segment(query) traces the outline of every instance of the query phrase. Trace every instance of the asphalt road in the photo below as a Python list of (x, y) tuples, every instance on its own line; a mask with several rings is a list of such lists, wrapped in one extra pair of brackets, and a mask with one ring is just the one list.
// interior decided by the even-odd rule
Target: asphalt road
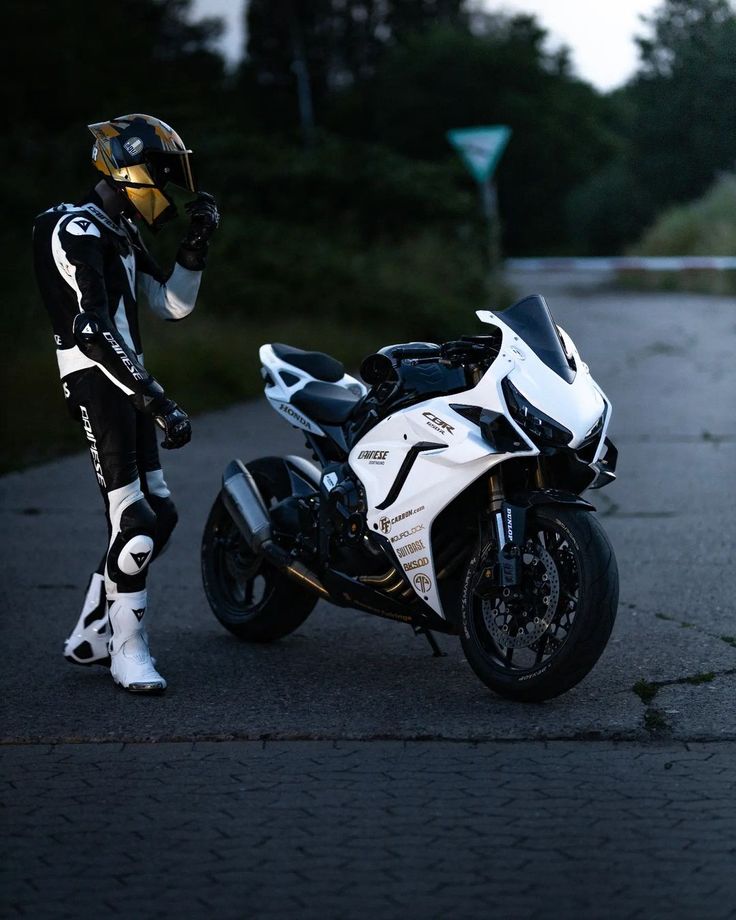
[[(622, 293), (591, 288), (584, 279), (514, 278), (522, 292), (541, 291), (615, 405), (611, 435), (620, 450), (618, 482), (593, 496), (618, 556), (622, 599), (611, 643), (591, 675), (567, 695), (544, 704), (524, 707), (495, 698), (473, 676), (455, 639), (438, 637), (448, 657), (432, 659), (427, 644), (404, 626), (320, 604), (298, 633), (271, 647), (249, 647), (234, 640), (213, 620), (199, 576), (199, 538), (223, 468), (230, 458), (301, 451), (300, 437), (258, 401), (196, 419), (193, 444), (167, 457), (167, 476), (182, 517), (173, 547), (151, 574), (152, 646), (171, 688), (160, 698), (136, 698), (117, 690), (103, 670), (71, 668), (60, 657), (64, 636), (74, 621), (89, 570), (104, 542), (104, 524), (88, 459), (80, 454), (0, 480), (3, 545), (3, 738), (9, 806), (6, 912), (61, 915), (94, 897), (96, 884), (110, 893), (100, 910), (140, 917), (182, 912), (173, 891), (193, 891), (186, 914), (302, 916), (474, 916), (496, 894), (501, 916), (702, 916), (736, 916), (732, 876), (736, 841), (733, 803), (736, 649), (734, 586), (736, 423), (734, 415), (736, 304), (724, 298)], [(319, 840), (325, 820), (325, 840), (314, 852), (295, 843), (304, 830)], [(495, 767), (520, 777), (505, 793)], [(163, 788), (158, 797), (142, 779), (151, 772)], [(258, 343), (244, 343), (244, 360), (251, 360)], [(186, 779), (193, 770), (202, 780), (196, 789)], [(470, 311), (462, 333), (477, 328)], [(277, 759), (290, 779), (282, 787)]]

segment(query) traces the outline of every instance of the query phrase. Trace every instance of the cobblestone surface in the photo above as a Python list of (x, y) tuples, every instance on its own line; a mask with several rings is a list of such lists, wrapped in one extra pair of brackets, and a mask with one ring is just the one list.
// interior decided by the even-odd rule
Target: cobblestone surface
[(150, 917), (451, 918), (726, 918), (736, 916), (736, 785), (733, 744), (518, 743), (378, 742), (201, 742), (151, 745), (95, 744), (4, 747), (2, 751), (7, 849), (2, 858), (2, 915), (50, 918), (93, 916)]

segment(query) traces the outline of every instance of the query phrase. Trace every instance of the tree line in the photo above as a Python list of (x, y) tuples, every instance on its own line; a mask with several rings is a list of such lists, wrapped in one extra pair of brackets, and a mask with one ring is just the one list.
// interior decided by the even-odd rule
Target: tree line
[[(135, 110), (160, 114), (194, 145), (199, 184), (219, 195), (225, 216), (219, 278), (211, 292), (219, 310), (233, 310), (243, 283), (256, 292), (255, 307), (268, 314), (295, 301), (307, 309), (343, 309), (347, 303), (371, 304), (371, 290), (360, 276), (376, 251), (383, 254), (369, 269), (388, 282), (386, 293), (441, 313), (445, 301), (482, 296), (482, 227), (473, 184), (446, 141), (447, 128), (496, 123), (508, 124), (514, 133), (497, 172), (504, 254), (617, 253), (638, 239), (663, 208), (701, 195), (717, 175), (736, 164), (736, 13), (732, 0), (665, 0), (641, 27), (639, 68), (626, 86), (603, 95), (575, 73), (567, 48), (550, 49), (546, 31), (533, 16), (481, 12), (466, 0), (249, 0), (244, 9), (247, 41), (241, 65), (230, 70), (215, 49), (221, 25), (216, 19), (192, 19), (190, 0), (128, 0), (123, 4), (96, 4), (82, 0), (6, 0), (2, 44), (5, 128), (0, 177), (3, 199), (15, 219), (1, 229), (0, 263), (8, 290), (27, 301), (31, 290), (28, 237), (17, 226), (30, 227), (34, 213), (62, 199), (72, 200), (93, 182), (85, 124)], [(404, 254), (406, 272), (384, 261), (391, 252)], [(440, 279), (433, 261), (443, 252), (448, 268)]]
[[(0, 228), (0, 269), (4, 283), (5, 391), (20, 394), (4, 403), (6, 428), (17, 433), (0, 465), (49, 456), (64, 446), (79, 448), (74, 431), (47, 406), (61, 401), (49, 327), (33, 278), (30, 232), (34, 214), (62, 201), (75, 202), (96, 182), (87, 124), (138, 110), (163, 117), (193, 148), (198, 186), (214, 193), (224, 213), (195, 315), (186, 325), (160, 329), (146, 339), (146, 361), (194, 413), (259, 392), (257, 346), (270, 339), (333, 352), (354, 368), (369, 351), (390, 341), (434, 340), (472, 331), (474, 308), (506, 306), (514, 293), (489, 284), (484, 256), (487, 239), (474, 183), (445, 139), (447, 128), (503, 123), (514, 131), (497, 173), (504, 254), (617, 253), (638, 239), (664, 208), (699, 196), (736, 158), (736, 14), (729, 0), (665, 0), (641, 30), (639, 68), (629, 84), (604, 95), (575, 74), (568, 50), (550, 50), (545, 31), (533, 16), (483, 13), (467, 0), (250, 0), (245, 9), (247, 44), (241, 65), (230, 69), (216, 51), (220, 22), (193, 18), (190, 0), (135, 0), (104, 5), (86, 0), (5, 0), (0, 38), (4, 116), (0, 186), (6, 217)], [(174, 228), (148, 241), (163, 263), (172, 256), (181, 233)]]
[(308, 72), (313, 122), (341, 136), (379, 143), (410, 158), (439, 162), (447, 159), (446, 129), (465, 125), (505, 123), (515, 132), (498, 174), (507, 251), (515, 254), (558, 250), (616, 252), (636, 239), (664, 207), (700, 196), (720, 171), (736, 167), (736, 11), (730, 0), (664, 0), (651, 17), (642, 22), (638, 41), (640, 65), (630, 82), (613, 93), (601, 94), (572, 71), (569, 49), (548, 50), (547, 34), (534, 16), (482, 13), (462, 0), (251, 0), (246, 11), (247, 54), (240, 71), (240, 87), (250, 102), (256, 123), (274, 129), (298, 123), (300, 86)]

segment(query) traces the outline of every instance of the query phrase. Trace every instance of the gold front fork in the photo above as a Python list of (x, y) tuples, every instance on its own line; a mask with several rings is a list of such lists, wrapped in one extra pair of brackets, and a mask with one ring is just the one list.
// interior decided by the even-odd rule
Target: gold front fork
[(537, 464), (534, 479), (534, 483), (537, 489), (543, 490), (548, 487), (546, 484), (547, 478), (545, 474), (545, 462), (541, 455), (537, 457)]
[(505, 496), (504, 491), (503, 472), (502, 468), (498, 467), (491, 471), (488, 482), (489, 496), (489, 505), (492, 515), (501, 510), (502, 505)]

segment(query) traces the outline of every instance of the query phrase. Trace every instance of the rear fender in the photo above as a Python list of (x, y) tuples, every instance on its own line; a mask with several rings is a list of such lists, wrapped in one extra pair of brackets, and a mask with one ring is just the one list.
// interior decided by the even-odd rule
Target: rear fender
[(281, 457), (259, 457), (244, 464), (241, 460), (235, 459), (228, 464), (223, 475), (223, 482), (239, 472), (242, 464), (257, 478), (261, 475), (269, 482), (272, 497), (280, 500), (289, 496), (307, 496), (319, 491), (321, 476), (320, 470), (306, 459), (295, 454)]
[(320, 490), (321, 472), (314, 464), (302, 457), (295, 455), (288, 455), (281, 458), (289, 476), (293, 495), (302, 495), (309, 494)]

